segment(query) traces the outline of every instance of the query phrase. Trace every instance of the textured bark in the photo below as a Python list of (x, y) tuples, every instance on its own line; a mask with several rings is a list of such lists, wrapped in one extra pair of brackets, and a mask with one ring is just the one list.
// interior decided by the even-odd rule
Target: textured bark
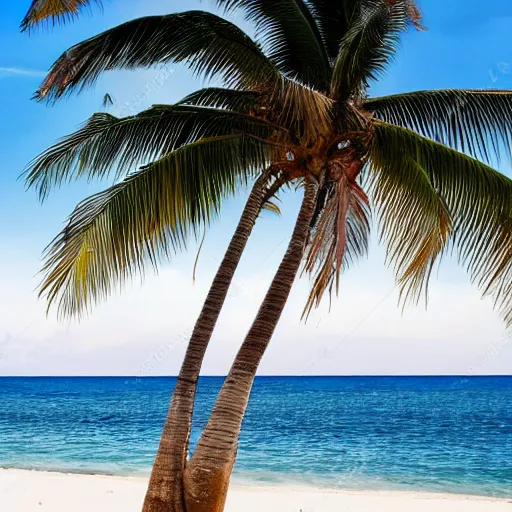
[(184, 477), (185, 497), (187, 512), (223, 512), (231, 474), (235, 460), (241, 426), (258, 366), (270, 341), (283, 310), (302, 261), (311, 221), (314, 210), (318, 187), (311, 178), (306, 184), (306, 190), (297, 221), (286, 253), (274, 278), (255, 320), (246, 337), (239, 351), (232, 367), (222, 387), (209, 420), (197, 445), (191, 460), (186, 466)]
[(183, 489), (183, 472), (186, 462), (197, 383), (204, 355), (227, 294), (231, 282), (260, 210), (266, 187), (267, 175), (263, 174), (256, 182), (249, 197), (238, 226), (212, 284), (191, 336), (169, 408), (158, 451), (155, 459), (149, 484), (143, 507), (143, 512), (185, 512)]

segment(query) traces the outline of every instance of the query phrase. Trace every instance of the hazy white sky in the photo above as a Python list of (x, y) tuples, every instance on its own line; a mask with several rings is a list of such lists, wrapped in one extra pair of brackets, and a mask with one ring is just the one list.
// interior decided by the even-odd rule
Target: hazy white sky
[[(55, 193), (43, 206), (15, 180), (25, 163), (57, 138), (69, 132), (100, 107), (101, 97), (107, 91), (117, 100), (112, 113), (128, 115), (155, 103), (170, 103), (203, 84), (178, 65), (167, 72), (114, 73), (102, 79), (95, 90), (51, 108), (29, 102), (30, 94), (37, 86), (41, 69), (46, 69), (63, 50), (75, 42), (133, 16), (184, 8), (175, 1), (140, 2), (127, 0), (122, 8), (112, 0), (103, 16), (32, 37), (16, 33), (24, 8), (14, 7), (0, 23), (1, 34), (11, 42), (6, 56), (0, 59), (0, 99), (4, 113), (1, 149), (6, 158), (2, 165), (1, 185), (6, 193), (0, 208), (0, 375), (173, 375), (179, 369), (186, 341), (241, 210), (245, 193), (227, 203), (223, 219), (208, 233), (200, 261), (196, 285), (192, 284), (192, 269), (197, 247), (193, 242), (188, 253), (179, 255), (156, 276), (149, 273), (144, 283), (132, 283), (81, 322), (60, 323), (44, 314), (45, 305), (36, 298), (40, 251), (57, 232), (76, 202), (104, 185), (78, 184)], [(398, 296), (391, 271), (384, 267), (384, 249), (373, 244), (370, 258), (343, 276), (339, 299), (334, 299), (329, 313), (328, 301), (304, 324), (299, 321), (309, 285), (306, 278), (298, 281), (261, 368), (263, 374), (512, 374), (512, 344), (489, 300), (484, 301), (455, 262), (447, 259), (432, 282), (429, 307), (408, 308), (403, 316), (397, 306)], [(409, 35), (386, 81), (375, 91), (380, 94), (424, 88), (455, 87), (512, 87), (504, 41), (509, 41), (512, 18), (497, 14), (489, 19), (469, 16), (478, 6), (472, 1), (468, 7), (471, 38), (453, 25), (454, 13), (438, 0), (423, 1), (429, 32)], [(251, 322), (287, 244), (300, 197), (289, 192), (283, 199), (283, 218), (264, 213), (247, 250), (206, 357), (204, 374), (225, 374)], [(186, 8), (198, 7), (200, 2), (190, 1)]]

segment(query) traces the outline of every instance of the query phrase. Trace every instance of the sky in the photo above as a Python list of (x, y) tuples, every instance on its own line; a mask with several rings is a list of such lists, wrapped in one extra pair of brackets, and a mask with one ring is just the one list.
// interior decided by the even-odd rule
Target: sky
[[(195, 285), (191, 276), (198, 243), (192, 240), (187, 251), (163, 264), (157, 276), (150, 270), (144, 278), (127, 284), (122, 291), (96, 307), (86, 319), (59, 322), (53, 311), (46, 317), (44, 301), (37, 298), (41, 252), (61, 228), (77, 202), (112, 183), (76, 183), (54, 191), (46, 202), (41, 205), (34, 191), (27, 192), (19, 175), (32, 158), (101, 109), (102, 97), (108, 92), (114, 100), (113, 115), (131, 115), (156, 103), (171, 103), (207, 84), (180, 65), (134, 72), (113, 72), (103, 75), (93, 88), (50, 107), (30, 100), (52, 62), (69, 46), (134, 17), (200, 8), (215, 11), (214, 0), (171, 0), (107, 0), (103, 12), (96, 9), (75, 23), (20, 35), (18, 27), (30, 0), (14, 2), (4, 2), (0, 10), (0, 333), (0, 375), (175, 375), (179, 370), (188, 337), (243, 206), (247, 190), (226, 202), (221, 218), (209, 230), (200, 256)], [(309, 287), (307, 278), (298, 279), (259, 372), (263, 375), (435, 375), (512, 374), (512, 339), (488, 299), (484, 300), (454, 259), (446, 258), (431, 282), (429, 304), (400, 310), (392, 271), (385, 266), (385, 248), (374, 241), (368, 258), (342, 276), (339, 297), (314, 312), (307, 323), (299, 321)], [(483, 7), (480, 0), (421, 0), (428, 31), (406, 33), (400, 51), (384, 79), (371, 90), (376, 95), (436, 88), (512, 89), (512, 5), (509, 0), (494, 0)], [(282, 199), (282, 218), (268, 212), (261, 215), (236, 275), (204, 362), (203, 375), (225, 375), (256, 313), (289, 240), (301, 194), (289, 192)], [(238, 14), (229, 17), (251, 33)], [(499, 169), (510, 176), (512, 171), (505, 165)]]

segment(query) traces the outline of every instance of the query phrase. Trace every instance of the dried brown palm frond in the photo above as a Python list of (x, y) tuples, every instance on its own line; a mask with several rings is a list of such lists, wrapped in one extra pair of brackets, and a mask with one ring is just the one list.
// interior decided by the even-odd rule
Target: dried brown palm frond
[(325, 182), (321, 188), (318, 207), (320, 212), (313, 220), (312, 233), (306, 252), (304, 271), (314, 276), (312, 289), (302, 316), (307, 317), (313, 307), (318, 306), (325, 292), (339, 291), (340, 272), (368, 252), (371, 210), (368, 197), (357, 181), (366, 160), (366, 147), (370, 139), (370, 133), (363, 133), (363, 139), (352, 138), (346, 133), (343, 142), (337, 142), (338, 150), (331, 156), (324, 176)]
[(312, 309), (320, 304), (322, 298), (327, 290), (331, 294), (334, 290), (338, 293), (340, 272), (367, 252), (369, 243), (370, 225), (370, 207), (368, 198), (360, 186), (355, 182), (350, 182), (345, 176), (331, 184), (326, 202), (308, 245), (305, 262), (304, 271), (310, 274), (314, 275), (312, 288), (305, 308), (303, 312), (303, 317), (307, 317)]

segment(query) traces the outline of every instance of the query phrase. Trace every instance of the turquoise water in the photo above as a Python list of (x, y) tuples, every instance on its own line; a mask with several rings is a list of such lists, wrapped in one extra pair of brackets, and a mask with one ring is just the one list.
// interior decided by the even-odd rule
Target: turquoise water
[[(407, 489), (512, 497), (512, 377), (261, 377), (256, 380), (243, 430), (234, 478), (253, 483), (294, 483), (336, 488)], [(0, 466), (78, 472), (136, 475), (149, 474), (175, 378), (1, 378), (0, 383)], [(203, 378), (200, 383), (192, 440), (196, 442), (223, 379)]]

